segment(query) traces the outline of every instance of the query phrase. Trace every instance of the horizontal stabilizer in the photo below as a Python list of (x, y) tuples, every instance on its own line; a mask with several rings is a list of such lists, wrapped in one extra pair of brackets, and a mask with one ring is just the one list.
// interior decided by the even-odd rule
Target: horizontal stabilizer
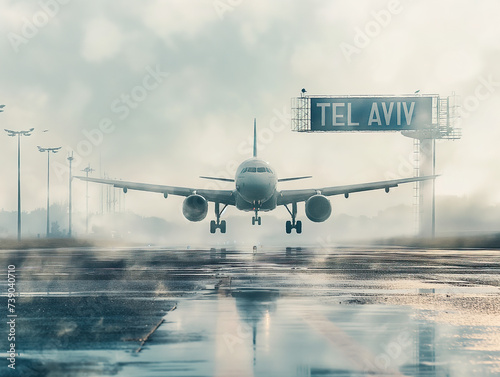
[(296, 177), (286, 178), (278, 179), (278, 182), (290, 181), (297, 180), (312, 178), (312, 176), (303, 176), (301, 177)]
[(229, 182), (233, 182), (236, 180), (228, 178), (212, 177), (200, 176), (200, 178), (214, 180)]

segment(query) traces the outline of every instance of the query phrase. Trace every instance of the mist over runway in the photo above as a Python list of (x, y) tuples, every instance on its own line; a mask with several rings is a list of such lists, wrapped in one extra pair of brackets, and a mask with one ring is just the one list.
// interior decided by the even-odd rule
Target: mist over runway
[[(129, 248), (80, 247), (72, 248), (5, 251), (0, 255), (3, 265), (16, 265), (18, 298), (17, 339), (17, 368), (11, 375), (48, 376), (305, 376), (495, 376), (500, 372), (500, 331), (499, 258), (497, 250), (435, 250), (367, 247), (281, 248), (200, 249), (192, 250), (159, 247)], [(2, 279), (2, 292), (6, 292), (6, 279)], [(2, 353), (6, 349), (2, 336)]]

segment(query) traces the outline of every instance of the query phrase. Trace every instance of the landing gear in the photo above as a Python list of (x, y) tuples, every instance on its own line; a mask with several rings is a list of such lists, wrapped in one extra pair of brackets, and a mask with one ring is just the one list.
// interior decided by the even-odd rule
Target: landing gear
[(302, 231), (302, 223), (299, 219), (298, 221), (290, 222), (292, 221), (286, 221), (286, 233), (289, 234), (291, 233), (292, 229), (296, 229), (297, 234), (300, 234)]
[(226, 233), (226, 221), (224, 220), (220, 220), (220, 216), (227, 206), (227, 203), (223, 208), (221, 212), (219, 203), (215, 203), (215, 209), (216, 221), (212, 220), (210, 223), (210, 233), (215, 233), (217, 229), (220, 229), (221, 233)]
[(293, 202), (295, 203), (292, 203), (292, 210), (291, 212), (287, 205), (285, 205), (285, 207), (290, 214), (292, 218), (292, 221), (287, 221), (286, 224), (286, 233), (289, 234), (291, 233), (292, 229), (296, 230), (297, 234), (300, 234), (302, 231), (302, 223), (300, 220), (296, 221), (297, 207), (297, 203)]
[(256, 225), (254, 224), (258, 223), (256, 224), (261, 225), (261, 218), (262, 217), (258, 216), (258, 209), (256, 205), (255, 210), (255, 214), (252, 218), (252, 225)]

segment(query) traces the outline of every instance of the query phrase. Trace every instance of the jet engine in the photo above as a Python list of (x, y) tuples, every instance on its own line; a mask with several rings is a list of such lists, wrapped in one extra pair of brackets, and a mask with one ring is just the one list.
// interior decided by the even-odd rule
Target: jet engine
[(322, 222), (328, 219), (332, 211), (332, 207), (330, 201), (323, 195), (318, 194), (310, 197), (305, 203), (305, 209), (306, 215), (311, 221), (316, 222)]
[(189, 196), (184, 200), (182, 208), (183, 214), (189, 221), (196, 222), (203, 220), (206, 216), (208, 211), (208, 203), (206, 199), (200, 195), (194, 194)]

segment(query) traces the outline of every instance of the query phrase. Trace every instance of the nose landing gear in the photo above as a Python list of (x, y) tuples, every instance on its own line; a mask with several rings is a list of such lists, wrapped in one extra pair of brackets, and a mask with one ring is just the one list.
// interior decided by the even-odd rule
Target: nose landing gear
[(254, 217), (256, 216), (252, 217), (252, 225), (255, 225), (257, 222), (257, 225), (261, 225), (261, 219), (260, 215), (259, 217)]
[(292, 229), (296, 230), (297, 234), (300, 234), (302, 231), (302, 223), (300, 220), (296, 221), (297, 207), (297, 203), (295, 202), (293, 203), (292, 204), (292, 210), (291, 212), (287, 205), (285, 205), (285, 207), (290, 214), (292, 218), (292, 221), (287, 221), (286, 224), (286, 233), (289, 234), (291, 233)]
[(252, 218), (252, 225), (255, 225), (257, 223), (259, 225), (261, 225), (261, 218), (262, 217), (258, 216), (258, 207), (256, 206), (254, 210), (255, 210), (255, 214)]
[(220, 229), (221, 233), (226, 233), (226, 221), (224, 220), (220, 220), (220, 217), (223, 212), (227, 206), (227, 203), (223, 208), (221, 212), (219, 203), (215, 203), (215, 209), (216, 221), (212, 220), (210, 223), (210, 233), (215, 233), (217, 229)]

